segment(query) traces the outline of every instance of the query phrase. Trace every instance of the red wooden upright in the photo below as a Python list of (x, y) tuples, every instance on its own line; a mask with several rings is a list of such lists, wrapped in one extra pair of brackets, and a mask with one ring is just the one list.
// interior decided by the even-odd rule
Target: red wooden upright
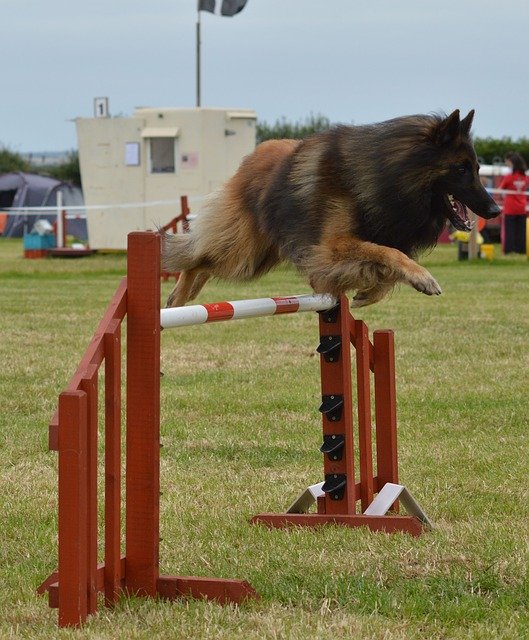
[[(320, 344), (318, 348), (321, 364), (322, 403), (320, 409), (323, 415), (323, 495), (317, 498), (317, 513), (258, 514), (251, 521), (272, 527), (313, 526), (331, 523), (353, 527), (364, 526), (375, 531), (395, 532), (401, 531), (416, 535), (422, 533), (422, 524), (414, 516), (386, 515), (362, 515), (373, 500), (374, 496), (385, 484), (398, 482), (396, 429), (396, 402), (393, 331), (379, 331), (374, 333), (374, 344), (370, 343), (367, 326), (362, 322), (353, 318), (349, 311), (347, 298), (341, 295), (338, 306), (320, 313)], [(355, 346), (358, 432), (358, 478), (355, 466), (355, 453), (350, 343)], [(371, 372), (374, 372), (376, 435), (376, 476), (373, 467), (373, 430), (371, 420)], [(358, 500), (361, 504), (361, 513), (356, 512)]]
[(374, 377), (376, 422), (377, 454), (378, 480), (380, 487), (389, 482), (398, 483), (397, 436), (396, 398), (394, 351), (394, 331), (386, 330), (384, 331), (375, 331), (373, 339), (374, 353)]
[(109, 325), (104, 338), (105, 360), (105, 555), (104, 582), (105, 602), (107, 606), (111, 606), (118, 600), (121, 590), (121, 438), (121, 322), (115, 318)]
[(357, 497), (355, 482), (350, 480), (355, 478), (354, 456), (346, 454), (354, 449), (354, 442), (351, 387), (351, 353), (349, 337), (348, 308), (346, 299), (343, 295), (336, 308), (320, 313), (320, 344), (318, 348), (320, 359), (322, 402), (320, 407), (323, 423), (323, 443), (322, 447), (325, 484), (324, 485), (325, 497), (320, 501), (318, 511), (327, 514), (355, 514)]
[(160, 254), (160, 238), (157, 234), (133, 233), (128, 236), (128, 256), (127, 267), (128, 281), (127, 304), (127, 406), (126, 456), (126, 575), (125, 584), (128, 591), (142, 595), (155, 596), (158, 576), (159, 552), (159, 517), (160, 415), (160, 260), (153, 260), (151, 256)]
[(58, 588), (59, 626), (76, 626), (86, 619), (88, 611), (88, 559), (86, 537), (88, 528), (87, 448), (88, 444), (87, 419), (87, 397), (84, 391), (66, 391), (61, 394), (59, 401), (59, 542), (58, 567), (61, 578)]

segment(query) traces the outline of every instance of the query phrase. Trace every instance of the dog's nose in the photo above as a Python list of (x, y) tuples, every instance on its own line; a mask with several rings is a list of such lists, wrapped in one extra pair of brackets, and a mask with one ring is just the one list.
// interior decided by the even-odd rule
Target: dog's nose
[(488, 214), (492, 217), (499, 215), (501, 211), (501, 209), (496, 202), (492, 202), (489, 206)]

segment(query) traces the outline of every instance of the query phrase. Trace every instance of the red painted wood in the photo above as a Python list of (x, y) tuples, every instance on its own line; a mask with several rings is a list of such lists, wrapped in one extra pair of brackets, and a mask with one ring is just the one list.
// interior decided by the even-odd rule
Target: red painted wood
[(160, 257), (161, 243), (159, 234), (135, 232), (128, 235), (127, 362), (126, 511), (126, 590), (140, 595), (156, 596), (159, 571), (159, 496), (160, 436)]
[(272, 528), (285, 528), (297, 526), (306, 526), (313, 527), (331, 524), (341, 525), (349, 527), (366, 527), (373, 531), (379, 531), (387, 533), (405, 532), (415, 536), (421, 535), (423, 528), (419, 520), (412, 516), (366, 516), (359, 514), (286, 514), (260, 514), (252, 518), (251, 523), (263, 524)]
[(86, 534), (88, 522), (87, 468), (88, 414), (86, 393), (82, 391), (64, 391), (59, 398), (59, 432), (58, 436), (59, 456), (59, 573), (60, 579), (58, 596), (59, 612), (59, 626), (78, 626), (86, 619), (88, 611), (88, 583)]
[(322, 426), (324, 435), (344, 435), (345, 443), (342, 460), (338, 461), (329, 460), (327, 455), (324, 455), (324, 475), (345, 474), (347, 478), (347, 482), (343, 500), (333, 500), (329, 494), (325, 494), (325, 514), (354, 514), (356, 509), (356, 485), (355, 478), (352, 406), (350, 335), (348, 301), (346, 296), (340, 296), (340, 309), (336, 322), (328, 323), (324, 321), (324, 314), (321, 314), (319, 323), (320, 337), (333, 336), (341, 336), (342, 343), (339, 361), (326, 362), (322, 354), (320, 358), (321, 384), (322, 395), (342, 395), (344, 400), (341, 419), (337, 421), (331, 421), (323, 414)]
[(377, 448), (377, 474), (382, 487), (386, 482), (398, 483), (397, 438), (396, 395), (395, 363), (394, 348), (394, 336), (393, 331), (388, 330), (384, 331), (375, 331), (373, 336), (375, 356), (374, 378), (375, 396), (375, 409)]
[[(65, 557), (68, 547), (75, 543), (82, 546), (83, 568), (83, 587), (84, 599), (80, 619), (96, 610), (97, 604), (97, 467), (98, 387), (97, 375), (98, 369), (105, 355), (105, 343), (109, 325), (118, 327), (126, 312), (127, 282), (123, 279), (113, 297), (75, 373), (71, 379), (64, 393), (82, 393), (84, 408), (84, 417), (75, 419), (69, 428), (72, 434), (84, 430), (84, 440), (81, 461), (84, 466), (83, 477), (79, 480), (83, 488), (84, 501), (81, 507), (78, 536), (82, 537), (82, 543), (72, 532), (59, 534), (59, 556)], [(50, 425), (49, 437), (51, 449), (60, 450), (61, 428), (60, 407)], [(64, 473), (59, 473), (59, 495), (63, 495), (72, 482)], [(60, 625), (78, 624), (71, 621), (70, 614), (60, 615)], [(67, 503), (59, 497), (59, 512), (63, 512), (67, 507)], [(67, 579), (63, 580), (61, 575), (61, 589), (71, 590)], [(50, 583), (51, 576), (40, 587), (45, 590)], [(63, 520), (68, 521), (68, 517), (64, 516)], [(119, 423), (119, 416), (114, 419)]]
[(115, 320), (109, 324), (105, 337), (105, 547), (104, 580), (105, 600), (106, 606), (111, 606), (117, 601), (121, 587), (121, 432), (121, 329), (119, 320)]
[[(350, 340), (352, 345), (356, 348), (356, 344), (357, 339), (356, 332), (356, 327), (354, 322), (350, 322)], [(371, 371), (374, 372), (374, 350), (373, 346), (371, 342), (369, 342), (369, 366)]]
[[(38, 595), (42, 595), (48, 591), (53, 584), (58, 582), (59, 576), (58, 569), (49, 575), (39, 586), (36, 591)], [(58, 602), (57, 605), (58, 607)]]
[(367, 325), (361, 320), (350, 319), (355, 324), (356, 346), (357, 394), (358, 410), (359, 454), (361, 507), (364, 512), (373, 500), (374, 494), (373, 465), (371, 410), (370, 383), (370, 344)]
[[(40, 593), (48, 592), (49, 602), (50, 608), (59, 608), (59, 593), (58, 572), (53, 572), (39, 588), (37, 592)], [(98, 565), (97, 572), (97, 587), (99, 593), (105, 590), (105, 565), (102, 563)], [(122, 590), (124, 586), (125, 562), (125, 558), (122, 556), (120, 563), (120, 578), (119, 589)]]
[(87, 485), (88, 519), (86, 534), (88, 583), (88, 613), (92, 615), (97, 609), (97, 580), (96, 576), (98, 560), (97, 555), (98, 541), (97, 516), (98, 512), (97, 483), (98, 448), (98, 365), (91, 364), (86, 367), (85, 375), (80, 382), (81, 390), (87, 394), (87, 421), (88, 427), (87, 450)]
[[(112, 298), (101, 321), (98, 326), (89, 345), (86, 350), (74, 374), (67, 385), (66, 390), (72, 391), (80, 388), (81, 381), (85, 374), (86, 368), (91, 364), (96, 364), (100, 365), (104, 356), (104, 351), (103, 342), (105, 333), (110, 322), (115, 319), (122, 320), (126, 314), (127, 306), (127, 279), (123, 278)], [(49, 427), (49, 450), (58, 450), (58, 412), (56, 412), (51, 421)]]
[[(390, 329), (383, 331), (375, 331), (373, 337), (375, 358), (374, 375), (375, 403), (376, 436), (377, 446), (377, 471), (379, 490), (388, 482), (398, 483), (397, 423), (396, 410), (396, 384), (395, 361), (394, 334)], [(398, 501), (393, 506), (394, 511), (398, 511)]]
[(240, 604), (250, 599), (259, 599), (258, 595), (248, 582), (240, 580), (183, 576), (161, 576), (157, 582), (158, 595), (167, 599), (174, 599), (183, 597), (213, 600), (221, 604)]

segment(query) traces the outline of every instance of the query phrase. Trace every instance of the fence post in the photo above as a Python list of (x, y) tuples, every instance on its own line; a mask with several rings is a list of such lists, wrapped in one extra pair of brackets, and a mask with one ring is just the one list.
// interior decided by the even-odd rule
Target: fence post
[(372, 438), (370, 380), (370, 344), (367, 326), (362, 320), (351, 320), (354, 324), (356, 359), (357, 383), (358, 419), (359, 443), (359, 458), (361, 494), (361, 505), (362, 513), (371, 503), (375, 493), (374, 485), (372, 455), (373, 457)]
[(126, 467), (126, 556), (125, 587), (128, 592), (140, 595), (156, 595), (159, 572), (159, 475), (160, 453), (160, 258), (161, 243), (159, 234), (135, 232), (128, 235), (127, 349), (127, 402)]
[(98, 366), (89, 364), (80, 383), (81, 390), (87, 394), (87, 507), (87, 526), (86, 533), (88, 584), (88, 614), (93, 614), (97, 609), (97, 579), (98, 525), (98, 508), (97, 481), (98, 459)]
[(88, 613), (88, 558), (86, 537), (88, 526), (88, 492), (87, 479), (88, 457), (88, 421), (87, 394), (82, 391), (62, 392), (59, 398), (59, 527), (59, 557), (58, 562), (59, 588), (59, 626), (78, 626), (85, 621)]
[(398, 484), (397, 435), (396, 398), (394, 334), (392, 330), (378, 330), (373, 333), (374, 359), (375, 418), (376, 422), (377, 462), (378, 491), (388, 482)]
[(104, 580), (105, 602), (108, 606), (113, 605), (118, 598), (121, 587), (121, 432), (121, 325), (119, 320), (114, 320), (109, 326), (104, 338), (105, 360), (105, 557)]

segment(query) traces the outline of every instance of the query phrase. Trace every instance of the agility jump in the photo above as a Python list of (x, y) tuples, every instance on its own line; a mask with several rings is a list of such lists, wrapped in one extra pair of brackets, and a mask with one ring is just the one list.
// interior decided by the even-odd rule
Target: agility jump
[[(328, 296), (297, 296), (201, 305), (160, 311), (160, 235), (140, 232), (129, 234), (127, 276), (119, 285), (74, 376), (59, 398), (59, 408), (49, 427), (49, 446), (59, 454), (59, 516), (58, 569), (39, 586), (39, 593), (48, 592), (50, 606), (59, 608), (59, 626), (79, 626), (97, 609), (97, 593), (104, 592), (106, 606), (112, 606), (122, 593), (173, 599), (181, 597), (208, 598), (223, 603), (239, 603), (258, 596), (247, 581), (187, 576), (161, 576), (159, 570), (160, 420), (160, 334), (162, 328), (305, 311), (320, 311), (320, 360), (322, 399), (320, 409), (323, 422), (323, 481), (317, 500), (317, 513), (257, 514), (251, 521), (272, 527), (313, 526), (330, 523), (388, 532), (402, 531), (418, 536), (422, 531), (421, 521), (414, 516), (382, 515), (372, 508), (384, 488), (398, 486), (394, 343), (392, 331), (375, 331), (371, 344), (366, 325), (351, 316), (345, 295), (338, 300)], [(97, 540), (98, 372), (105, 362), (105, 428), (104, 563), (98, 563)], [(125, 555), (121, 553), (122, 460), (121, 449), (121, 322), (127, 317), (125, 527)], [(355, 469), (351, 359), (351, 343), (356, 353), (358, 450), (359, 474)], [(371, 425), (371, 371), (374, 375), (375, 425)]]

